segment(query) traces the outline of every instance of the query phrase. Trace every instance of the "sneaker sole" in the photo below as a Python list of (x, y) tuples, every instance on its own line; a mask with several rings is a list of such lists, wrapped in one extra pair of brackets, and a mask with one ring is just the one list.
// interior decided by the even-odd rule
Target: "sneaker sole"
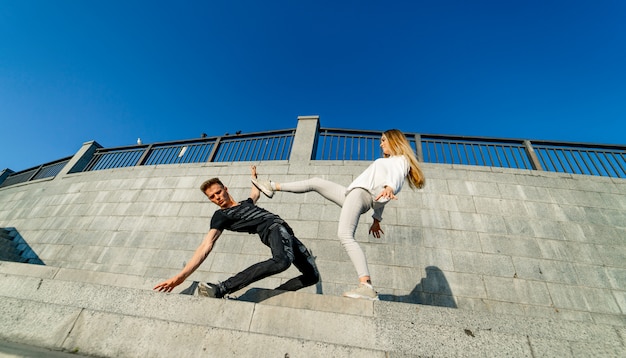
[(343, 295), (343, 297), (359, 299), (364, 299), (374, 301), (379, 301), (379, 297), (378, 296), (374, 297), (365, 296), (363, 295), (353, 294), (349, 294), (347, 295)]

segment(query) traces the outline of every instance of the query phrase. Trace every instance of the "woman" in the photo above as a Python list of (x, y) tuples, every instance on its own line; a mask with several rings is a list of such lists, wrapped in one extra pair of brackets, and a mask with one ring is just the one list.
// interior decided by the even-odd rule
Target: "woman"
[(354, 236), (360, 215), (372, 208), (374, 212), (372, 225), (368, 231), (378, 239), (383, 232), (380, 227), (384, 205), (391, 199), (395, 199), (407, 178), (410, 188), (422, 188), (425, 183), (425, 179), (412, 149), (404, 134), (396, 129), (389, 129), (382, 134), (380, 144), (384, 157), (376, 160), (347, 187), (319, 178), (312, 178), (307, 180), (289, 183), (265, 182), (252, 179), (253, 184), (267, 196), (271, 198), (275, 191), (283, 191), (295, 193), (302, 193), (314, 191), (341, 207), (338, 228), (338, 238), (349, 256), (357, 272), (359, 279), (359, 285), (356, 289), (343, 293), (344, 297), (363, 298), (373, 300), (378, 300), (378, 295), (372, 285), (370, 274), (364, 253)]

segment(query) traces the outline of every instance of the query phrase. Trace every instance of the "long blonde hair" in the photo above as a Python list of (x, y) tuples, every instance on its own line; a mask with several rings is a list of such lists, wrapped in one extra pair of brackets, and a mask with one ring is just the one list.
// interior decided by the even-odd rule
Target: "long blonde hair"
[(404, 133), (397, 129), (389, 129), (383, 133), (387, 140), (390, 149), (393, 155), (403, 155), (408, 161), (410, 165), (410, 170), (406, 177), (411, 188), (415, 189), (415, 188), (419, 189), (424, 187), (425, 183), (425, 178), (415, 154), (404, 134)]

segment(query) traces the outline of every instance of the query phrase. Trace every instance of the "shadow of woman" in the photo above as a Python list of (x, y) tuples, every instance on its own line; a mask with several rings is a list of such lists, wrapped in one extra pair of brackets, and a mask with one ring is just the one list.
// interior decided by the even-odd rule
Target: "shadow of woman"
[(403, 295), (379, 294), (379, 299), (385, 301), (400, 302), (453, 308), (457, 308), (452, 292), (443, 272), (437, 266), (428, 266), (426, 269), (426, 277), (421, 280), (409, 294)]

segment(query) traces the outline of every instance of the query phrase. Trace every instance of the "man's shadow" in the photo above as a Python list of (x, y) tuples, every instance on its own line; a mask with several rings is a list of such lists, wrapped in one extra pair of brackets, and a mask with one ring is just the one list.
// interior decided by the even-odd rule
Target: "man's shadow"
[(388, 301), (427, 305), (454, 308), (458, 308), (452, 292), (443, 272), (437, 266), (428, 266), (426, 269), (426, 277), (421, 279), (420, 281), (410, 293), (406, 295), (379, 294), (379, 299), (383, 301)]
[(21, 235), (15, 227), (0, 227), (0, 261), (6, 261), (24, 263), (42, 265), (46, 265), (44, 263)]

